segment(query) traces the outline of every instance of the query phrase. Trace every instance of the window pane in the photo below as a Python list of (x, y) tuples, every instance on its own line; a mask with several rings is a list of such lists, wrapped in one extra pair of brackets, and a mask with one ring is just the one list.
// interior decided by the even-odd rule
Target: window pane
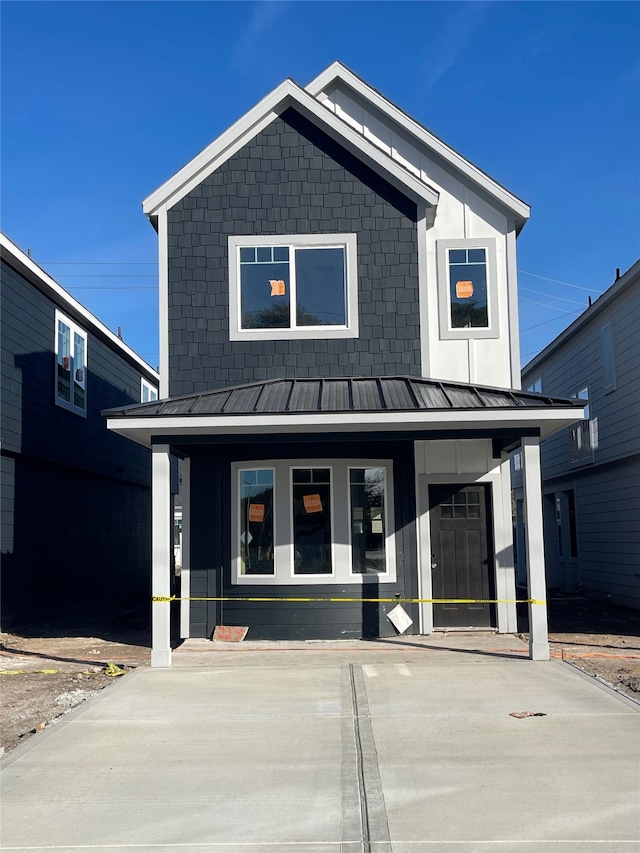
[(272, 469), (257, 470), (239, 470), (240, 520), (240, 545), (239, 549), (241, 565), (240, 570), (241, 575), (274, 575), (273, 520), (273, 486), (274, 474)]
[(286, 247), (273, 247), (273, 261), (289, 261), (289, 248), (285, 246)]
[(458, 255), (458, 250), (450, 250), (449, 257), (450, 290), (451, 310), (451, 322), (452, 328), (488, 327), (487, 276), (486, 263), (458, 263), (454, 260)]
[(467, 259), (469, 263), (485, 263), (485, 249), (468, 249), (468, 257)]
[(258, 247), (256, 252), (257, 256), (257, 262), (272, 262), (273, 258), (272, 254), (273, 250), (271, 247)]
[(58, 380), (57, 385), (58, 397), (67, 402), (71, 402), (71, 331), (70, 327), (59, 320), (58, 323), (58, 337), (57, 376)]
[(256, 256), (255, 258), (256, 252), (255, 248), (251, 247), (240, 248), (240, 259), (241, 263), (246, 262), (255, 262)]
[(386, 573), (386, 543), (384, 495), (385, 489), (385, 470), (381, 468), (369, 468), (365, 469), (351, 469), (350, 474), (350, 504), (351, 520), (352, 572), (359, 574), (369, 573), (382, 574)]
[(85, 342), (83, 337), (77, 333), (74, 333), (73, 373), (74, 401), (74, 405), (81, 409), (85, 409), (85, 376), (86, 370), (85, 347)]
[[(294, 574), (332, 574), (331, 543), (331, 488), (329, 478), (324, 482), (317, 481), (324, 478), (324, 473), (330, 474), (329, 469), (322, 469), (323, 478), (315, 479), (313, 470), (308, 469), (310, 482), (304, 483), (299, 481), (292, 484), (294, 557)], [(302, 472), (298, 468), (296, 472), (300, 478)]]
[(296, 322), (298, 326), (339, 325), (344, 326), (346, 321), (345, 278), (345, 250), (341, 248), (320, 248), (316, 249), (300, 249), (295, 252), (296, 270)]
[(289, 278), (289, 263), (284, 261), (269, 263), (240, 263), (241, 288), (241, 326), (245, 329), (274, 328), (286, 328), (290, 327)]
[(467, 251), (463, 249), (459, 250), (450, 250), (449, 255), (449, 263), (460, 263), (464, 264), (467, 260)]

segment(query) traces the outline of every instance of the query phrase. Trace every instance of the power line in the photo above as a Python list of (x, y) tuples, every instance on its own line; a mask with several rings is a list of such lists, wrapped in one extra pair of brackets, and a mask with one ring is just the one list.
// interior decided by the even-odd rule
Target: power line
[[(560, 307), (554, 306), (535, 300), (523, 296), (519, 297), (524, 301), (534, 304), (539, 305), (548, 309), (554, 310), (562, 312), (567, 313), (565, 309)], [(582, 313), (579, 311), (567, 312), (570, 313)]]
[(84, 266), (95, 265), (143, 265), (151, 265), (158, 266), (158, 261), (150, 262), (111, 261), (107, 262), (97, 261), (75, 261), (71, 262), (63, 261), (57, 261), (53, 262), (49, 261), (38, 261), (39, 264), (56, 265), (80, 265)]
[(572, 316), (576, 314), (583, 313), (576, 311), (574, 312), (568, 312), (558, 317), (552, 318), (548, 320), (520, 330), (521, 333), (526, 332), (545, 325), (549, 323), (554, 322), (563, 318), (564, 317)]
[(533, 293), (539, 295), (545, 296), (551, 299), (567, 302), (573, 304), (578, 304), (582, 305), (585, 304), (581, 301), (573, 300), (550, 295), (544, 292), (538, 291), (523, 287), (520, 287), (519, 290), (524, 291), (528, 293)]
[(74, 286), (69, 286), (64, 289), (69, 290), (77, 289), (92, 290), (107, 290), (111, 291), (116, 290), (150, 290), (157, 291), (158, 288), (154, 286), (118, 286), (120, 285), (112, 286), (95, 286), (91, 285), (87, 286), (76, 285)]
[(568, 283), (563, 281), (557, 280), (522, 270), (518, 268), (518, 272), (524, 275), (528, 275), (539, 279), (566, 286), (582, 290), (589, 292), (594, 292), (602, 294), (604, 291)]
[(143, 277), (157, 278), (156, 274), (129, 274), (125, 273), (111, 274), (101, 274), (89, 273), (85, 274), (67, 273), (57, 273), (56, 277), (70, 277), (93, 278), (100, 277), (105, 278), (145, 278)]

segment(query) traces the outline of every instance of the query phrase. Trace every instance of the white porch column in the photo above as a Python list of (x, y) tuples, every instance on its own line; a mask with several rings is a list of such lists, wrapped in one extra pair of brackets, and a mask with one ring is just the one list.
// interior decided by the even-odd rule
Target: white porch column
[[(170, 459), (169, 445), (153, 445), (152, 450), (152, 595), (169, 597), (171, 578), (172, 522), (171, 514)], [(170, 624), (170, 602), (152, 602), (152, 640), (151, 667), (167, 667), (171, 665)]]
[(522, 438), (524, 505), (526, 536), (527, 576), (528, 598), (544, 604), (529, 604), (529, 628), (530, 632), (529, 655), (532, 660), (549, 660), (550, 656), (548, 637), (545, 566), (543, 531), (542, 490), (540, 456), (540, 440), (536, 437)]
[(181, 551), (182, 560), (180, 594), (182, 599), (180, 603), (180, 638), (190, 638), (190, 603), (189, 599), (190, 593), (190, 539), (191, 527), (190, 516), (191, 512), (190, 501), (190, 458), (186, 457), (181, 463), (182, 530)]

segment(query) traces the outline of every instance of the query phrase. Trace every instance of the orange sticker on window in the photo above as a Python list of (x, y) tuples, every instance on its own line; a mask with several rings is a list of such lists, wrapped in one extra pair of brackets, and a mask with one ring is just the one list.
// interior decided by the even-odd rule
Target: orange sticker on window
[(323, 509), (321, 499), (319, 494), (312, 494), (303, 496), (303, 500), (305, 509), (307, 513), (322, 512)]
[(271, 287), (271, 296), (281, 296), (285, 295), (285, 282), (282, 280), (270, 280), (269, 283)]
[(465, 280), (456, 282), (456, 297), (460, 299), (465, 298), (469, 298), (473, 296), (474, 289), (472, 281)]
[(265, 508), (264, 504), (250, 504), (249, 509), (249, 522), (264, 522)]

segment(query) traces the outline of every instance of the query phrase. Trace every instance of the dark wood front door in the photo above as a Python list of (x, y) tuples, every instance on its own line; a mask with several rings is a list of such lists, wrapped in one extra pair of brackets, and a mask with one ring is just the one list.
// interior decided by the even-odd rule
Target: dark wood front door
[[(462, 485), (458, 484), (430, 485), (429, 499), (431, 540), (432, 598), (437, 599), (494, 599), (493, 556), (491, 532), (491, 511), (489, 487), (485, 484)], [(495, 623), (495, 606), (487, 604), (448, 603), (433, 605), (434, 627), (493, 627)]]

